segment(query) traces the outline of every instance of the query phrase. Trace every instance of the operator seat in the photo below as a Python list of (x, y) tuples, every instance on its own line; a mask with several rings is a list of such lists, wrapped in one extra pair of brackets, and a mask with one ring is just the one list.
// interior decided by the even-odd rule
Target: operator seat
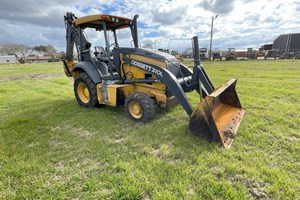
[(103, 48), (105, 47), (99, 46), (95, 46), (95, 55), (97, 58), (99, 60), (103, 62), (108, 62), (109, 56), (107, 55), (107, 51)]

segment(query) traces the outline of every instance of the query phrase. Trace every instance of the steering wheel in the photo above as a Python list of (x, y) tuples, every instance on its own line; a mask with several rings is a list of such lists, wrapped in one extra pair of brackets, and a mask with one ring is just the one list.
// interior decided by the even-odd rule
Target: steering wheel
[(110, 52), (112, 52), (114, 48), (119, 46), (119, 44), (117, 43), (113, 43), (109, 45)]
[(113, 43), (109, 45), (110, 55), (111, 58), (113, 55), (114, 48), (119, 46), (119, 44), (117, 43)]

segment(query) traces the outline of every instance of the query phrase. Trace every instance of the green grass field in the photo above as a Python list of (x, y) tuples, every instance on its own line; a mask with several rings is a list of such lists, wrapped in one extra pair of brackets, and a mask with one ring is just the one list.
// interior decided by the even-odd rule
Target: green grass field
[[(233, 77), (238, 78), (237, 91), (246, 112), (233, 145), (230, 149), (224, 149), (188, 133), (189, 118), (179, 104), (168, 111), (158, 110), (155, 119), (147, 124), (135, 123), (125, 117), (124, 107), (105, 107), (89, 109), (78, 106), (73, 91), (73, 80), (64, 76), (62, 63), (10, 65), (0, 65), (0, 199), (144, 199), (258, 199), (300, 199), (300, 64), (300, 60), (257, 60), (259, 61), (205, 62), (205, 69), (216, 87)], [(188, 95), (194, 107), (199, 101), (196, 92)]]

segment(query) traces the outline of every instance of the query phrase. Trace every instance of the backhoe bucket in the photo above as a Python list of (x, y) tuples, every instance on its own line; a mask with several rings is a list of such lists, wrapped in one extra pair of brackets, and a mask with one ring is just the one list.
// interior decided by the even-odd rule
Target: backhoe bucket
[(231, 79), (225, 84), (204, 98), (203, 100), (192, 113), (189, 124), (190, 131), (194, 134), (204, 137), (210, 141), (214, 141), (220, 144), (225, 148), (229, 148), (235, 138), (237, 130), (243, 117), (245, 110), (241, 106), (239, 99), (235, 90), (237, 79)]

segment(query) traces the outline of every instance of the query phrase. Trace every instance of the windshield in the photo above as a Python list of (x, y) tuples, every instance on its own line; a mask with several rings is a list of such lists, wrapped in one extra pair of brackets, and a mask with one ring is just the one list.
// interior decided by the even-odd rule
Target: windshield
[[(90, 51), (94, 51), (96, 46), (106, 47), (105, 38), (103, 33), (105, 32), (101, 31), (97, 31), (94, 29), (85, 29), (85, 35), (87, 38), (87, 39), (92, 45), (90, 49), (92, 50)], [(120, 47), (132, 47), (134, 46), (132, 37), (131, 32), (129, 28), (124, 28), (126, 29), (122, 29), (116, 30), (117, 40), (118, 46)], [(111, 51), (115, 46), (117, 46), (115, 43), (114, 35), (113, 31), (107, 31), (107, 34), (110, 47)]]

